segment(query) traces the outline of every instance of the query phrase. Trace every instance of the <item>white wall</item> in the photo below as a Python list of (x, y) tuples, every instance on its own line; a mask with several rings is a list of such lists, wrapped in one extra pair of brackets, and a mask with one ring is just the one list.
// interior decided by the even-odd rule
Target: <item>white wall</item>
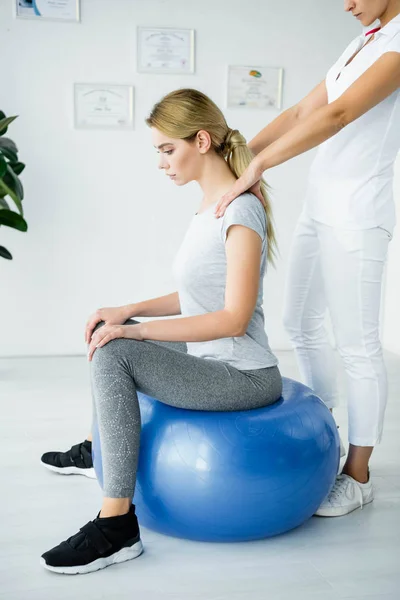
[[(9, 115), (21, 115), (8, 132), (20, 147), (20, 159), (28, 165), (23, 177), (26, 192), (25, 207), (29, 230), (28, 235), (1, 227), (0, 240), (14, 254), (14, 261), (0, 261), (0, 356), (84, 353), (83, 330), (86, 318), (97, 306), (124, 304), (174, 290), (169, 268), (189, 220), (201, 197), (195, 183), (179, 190), (156, 169), (156, 154), (151, 144), (149, 131), (143, 121), (155, 101), (167, 92), (179, 87), (197, 87), (208, 94), (224, 109), (227, 64), (264, 64), (284, 67), (284, 109), (296, 102), (323, 78), (328, 67), (359, 30), (357, 22), (343, 12), (342, 3), (329, 0), (285, 0), (200, 0), (82, 0), (82, 24), (14, 19), (12, 12), (13, 0), (0, 0), (0, 54), (3, 58), (0, 85), (0, 107)], [(271, 343), (274, 348), (288, 348), (288, 341), (281, 322), (282, 297), (290, 240), (301, 205), (312, 152), (272, 171), (267, 178), (274, 188), (274, 204), (281, 254), (277, 272), (271, 270), (265, 282), (265, 310)], [(73, 82), (134, 83), (136, 90), (136, 128), (134, 132), (76, 131), (73, 126)], [(197, 74), (187, 77), (136, 74), (136, 25), (146, 25), (195, 28), (197, 37)], [(278, 114), (273, 109), (263, 112), (224, 110), (230, 124), (250, 138)]]
[[(386, 283), (384, 292), (383, 315), (383, 344), (385, 348), (395, 353), (400, 355), (400, 238), (398, 234), (398, 225), (395, 231), (395, 235), (390, 243), (389, 248), (388, 262), (386, 272)], [(397, 217), (400, 220), (400, 158), (398, 158), (395, 167), (395, 176), (394, 189)]]

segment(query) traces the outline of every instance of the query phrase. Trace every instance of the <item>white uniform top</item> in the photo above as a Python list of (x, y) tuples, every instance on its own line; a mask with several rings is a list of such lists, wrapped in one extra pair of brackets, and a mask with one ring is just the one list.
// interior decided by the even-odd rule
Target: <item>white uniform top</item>
[[(311, 168), (305, 208), (308, 215), (312, 218), (328, 225), (352, 229), (366, 229), (376, 227), (382, 227), (392, 233), (396, 221), (393, 197), (393, 167), (400, 145), (400, 88), (387, 98), (325, 142), (321, 144)], [(400, 52), (400, 14), (384, 27), (375, 34), (375, 38), (364, 49), (362, 47), (370, 37), (364, 33), (353, 40), (339, 59), (328, 72), (326, 82), (329, 104), (340, 96), (376, 61), (386, 52)], [(360, 47), (362, 49), (349, 65), (345, 66), (347, 62)]]

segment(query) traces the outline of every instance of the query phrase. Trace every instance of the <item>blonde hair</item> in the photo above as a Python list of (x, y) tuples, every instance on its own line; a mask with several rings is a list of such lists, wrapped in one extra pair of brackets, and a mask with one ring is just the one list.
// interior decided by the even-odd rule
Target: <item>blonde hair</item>
[[(146, 121), (148, 126), (154, 127), (169, 137), (177, 139), (182, 139), (189, 142), (194, 141), (199, 131), (203, 130), (209, 133), (213, 149), (224, 158), (233, 174), (238, 178), (240, 177), (253, 159), (253, 155), (248, 147), (245, 139), (239, 131), (229, 128), (222, 112), (214, 102), (204, 94), (194, 89), (180, 89), (167, 95), (155, 105)], [(266, 214), (268, 250), (268, 260), (273, 263), (277, 253), (277, 245), (272, 216), (272, 211), (265, 181), (261, 180), (261, 191), (264, 201), (264, 207)]]

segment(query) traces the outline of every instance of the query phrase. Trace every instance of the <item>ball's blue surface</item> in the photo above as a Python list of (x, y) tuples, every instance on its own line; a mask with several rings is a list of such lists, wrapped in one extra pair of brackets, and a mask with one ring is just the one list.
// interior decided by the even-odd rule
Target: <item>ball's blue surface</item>
[[(297, 527), (311, 517), (329, 491), (335, 479), (339, 460), (339, 438), (333, 417), (321, 400), (308, 387), (284, 377), (282, 398), (273, 405), (259, 409), (235, 412), (215, 412), (193, 411), (173, 408), (139, 393), (142, 422), (142, 432), (137, 483), (134, 499), (139, 522), (144, 526), (164, 534), (196, 540), (213, 541), (241, 541), (258, 539), (276, 535)], [(101, 448), (98, 431), (95, 426), (93, 442), (94, 465), (99, 481), (102, 486)]]

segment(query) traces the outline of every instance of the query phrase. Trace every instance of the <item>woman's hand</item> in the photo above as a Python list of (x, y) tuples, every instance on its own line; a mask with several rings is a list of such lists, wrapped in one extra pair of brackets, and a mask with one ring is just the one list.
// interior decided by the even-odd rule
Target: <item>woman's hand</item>
[(118, 307), (104, 308), (98, 309), (88, 320), (86, 325), (85, 334), (85, 343), (90, 344), (92, 338), (93, 332), (97, 324), (103, 321), (107, 324), (114, 325), (119, 325), (124, 323), (131, 315), (127, 315), (127, 306)]
[(228, 205), (241, 194), (248, 191), (256, 195), (259, 200), (260, 200), (264, 206), (264, 200), (261, 191), (260, 182), (262, 175), (262, 171), (260, 168), (256, 157), (250, 164), (239, 179), (235, 183), (229, 192), (222, 197), (215, 209), (215, 216), (218, 218), (223, 216)]
[(133, 339), (141, 341), (143, 340), (143, 336), (141, 332), (141, 323), (137, 324), (131, 325), (109, 325), (107, 324), (99, 328), (92, 336), (88, 353), (88, 360), (91, 361), (94, 353), (97, 348), (100, 348), (112, 340), (120, 338), (124, 338)]

